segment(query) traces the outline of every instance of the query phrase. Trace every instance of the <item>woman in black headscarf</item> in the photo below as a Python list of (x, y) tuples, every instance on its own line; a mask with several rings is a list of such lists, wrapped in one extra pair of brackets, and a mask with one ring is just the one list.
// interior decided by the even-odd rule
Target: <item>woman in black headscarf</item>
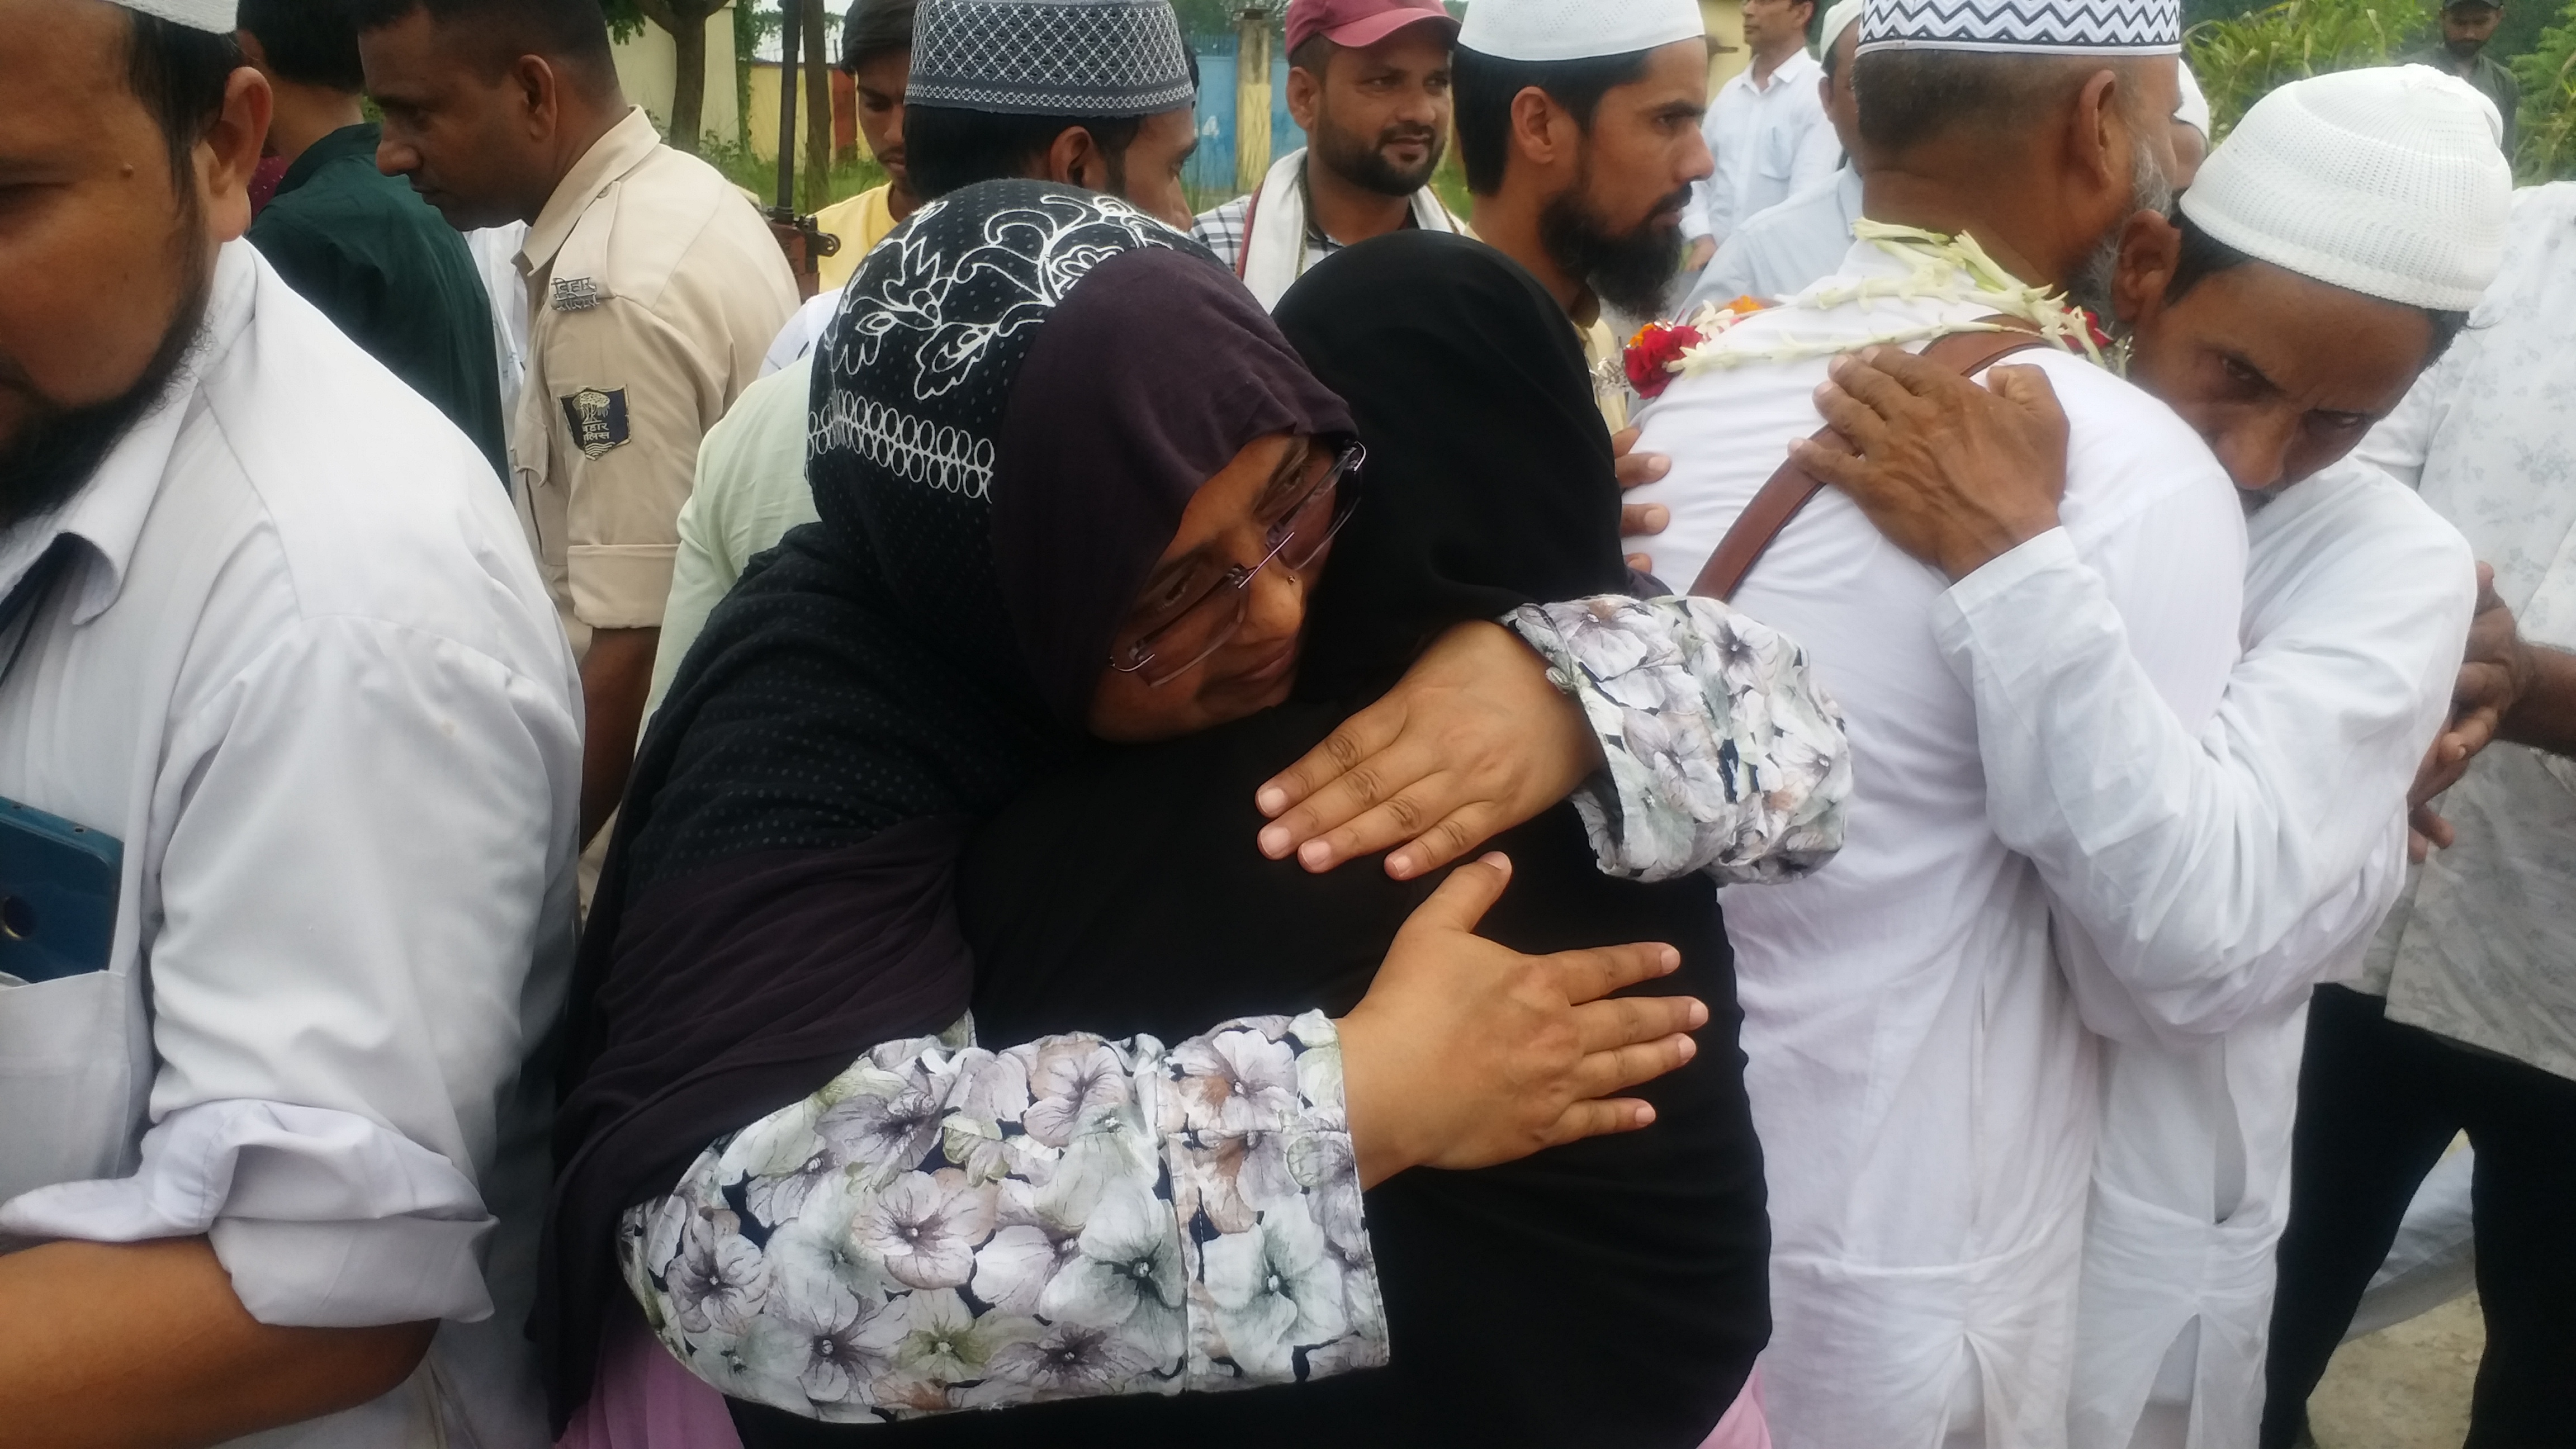
[[(1439, 632), (1535, 603), (1624, 592), (1617, 484), (1579, 350), (1551, 297), (1503, 255), (1459, 237), (1408, 233), (1365, 244), (1316, 269), (1284, 298), (1276, 319), (1319, 377), (1350, 401), (1369, 454), (1367, 502), (1342, 535), (1310, 615), (1297, 703), (1187, 739), (1083, 760), (1020, 797), (979, 834), (960, 875), (961, 914), (977, 961), (976, 1016), (982, 1030), (1008, 1040), (1079, 1024), (1108, 1033), (1176, 1034), (1215, 1017), (1308, 1008), (1345, 1012), (1368, 988), (1387, 943), (1432, 887), (1359, 867), (1319, 877), (1253, 852), (1255, 788), (1389, 686)], [(1218, 1442), (1660, 1446), (1696, 1446), (1732, 1402), (1767, 1335), (1767, 1231), (1760, 1157), (1742, 1085), (1731, 959), (1708, 878), (1640, 885), (1601, 873), (1575, 807), (1566, 803), (1494, 840), (1515, 864), (1511, 890), (1484, 921), (1486, 935), (1525, 952), (1631, 937), (1676, 943), (1681, 972), (1641, 990), (1697, 995), (1714, 1013), (1694, 1062), (1642, 1089), (1658, 1113), (1649, 1131), (1593, 1139), (1473, 1173), (1407, 1172), (1371, 1190), (1336, 1251), (1374, 1260), (1390, 1333), (1390, 1366), (1372, 1375), (1191, 1405), (1184, 1421), (1145, 1408), (1129, 1421), (1161, 1431), (1178, 1421)]]
[[(688, 1367), (739, 1399), (783, 1403), (822, 1420), (1049, 1395), (1158, 1391), (1320, 1371), (1327, 1351), (1366, 1363), (1381, 1345), (1371, 1279), (1321, 1255), (1323, 1218), (1357, 1207), (1356, 1138), (1343, 1123), (1336, 1024), (1319, 1014), (1230, 1023), (1173, 1044), (1061, 1038), (997, 1052), (954, 1050), (927, 1035), (961, 1024), (972, 973), (947, 898), (955, 857), (972, 824), (1100, 733), (1151, 737), (1243, 715), (1284, 695), (1307, 583), (1339, 518), (1349, 422), (1246, 295), (1189, 243), (1110, 198), (1034, 183), (990, 183), (925, 206), (864, 268), (825, 340), (815, 388), (810, 470), (820, 517), (758, 563), (712, 617), (641, 751), (574, 982), (538, 1322), (559, 1424), (589, 1391), (605, 1315), (629, 1288)], [(1233, 564), (1211, 606), (1243, 601), (1227, 628), (1135, 627), (1166, 579), (1191, 580), (1202, 557)], [(1257, 1218), (1201, 1212), (1205, 1188), (1294, 1149)], [(1231, 1353), (1216, 1363), (1190, 1330), (1219, 1318), (1238, 1324)], [(1163, 687), (1103, 686), (1114, 659)], [(1291, 1307), (1264, 1361), (1251, 1333)], [(1608, 954), (1635, 980), (1653, 950)], [(1663, 1011), (1637, 1040), (1666, 1036), (1683, 1016)]]

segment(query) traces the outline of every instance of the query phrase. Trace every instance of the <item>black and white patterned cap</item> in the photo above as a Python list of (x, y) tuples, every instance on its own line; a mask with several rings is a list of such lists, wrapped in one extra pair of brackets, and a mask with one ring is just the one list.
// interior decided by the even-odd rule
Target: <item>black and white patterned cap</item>
[(1867, 0), (1860, 23), (1859, 54), (1888, 49), (1927, 49), (2039, 54), (2155, 56), (2178, 54), (2181, 46), (2181, 0)]
[(1080, 117), (1120, 117), (1156, 114), (1191, 104), (1194, 94), (1181, 30), (1169, 0), (921, 0), (915, 19), (908, 103), (1002, 113)]

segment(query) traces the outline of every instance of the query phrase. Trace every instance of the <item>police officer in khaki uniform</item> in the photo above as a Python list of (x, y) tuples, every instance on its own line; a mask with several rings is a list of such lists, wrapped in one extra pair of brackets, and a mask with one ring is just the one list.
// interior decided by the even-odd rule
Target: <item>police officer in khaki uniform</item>
[(648, 115), (622, 98), (598, 0), (358, 0), (367, 81), (386, 117), (379, 166), (410, 181), (461, 230), (523, 220), (531, 224), (518, 260), (532, 306), (526, 377), (508, 439), (517, 506), (581, 667), (588, 718), (580, 825), (587, 841), (613, 812), (631, 762), (699, 441), (758, 373), (764, 350), (799, 303), (792, 276), (761, 215), (717, 170), (662, 143)]

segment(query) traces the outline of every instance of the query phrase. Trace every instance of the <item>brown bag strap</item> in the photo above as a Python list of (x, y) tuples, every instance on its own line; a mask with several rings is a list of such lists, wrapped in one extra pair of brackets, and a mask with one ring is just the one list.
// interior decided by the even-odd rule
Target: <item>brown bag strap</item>
[[(1730, 600), (1758, 560), (1792, 520), (1825, 485), (1790, 462), (1786, 460), (1758, 492), (1723, 539), (1688, 592), (1698, 596)], [(2017, 323), (1997, 318), (1988, 319), (2007, 326), (2008, 331), (1951, 333), (1935, 339), (1919, 356), (1971, 378), (2008, 356), (2053, 345)], [(1820, 444), (1833, 436), (1829, 427), (1812, 435)]]

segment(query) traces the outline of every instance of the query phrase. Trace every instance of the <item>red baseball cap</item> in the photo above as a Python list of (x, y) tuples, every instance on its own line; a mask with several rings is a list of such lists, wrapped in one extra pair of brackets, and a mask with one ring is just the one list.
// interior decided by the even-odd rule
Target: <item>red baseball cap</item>
[(1365, 48), (1408, 26), (1437, 21), (1453, 40), (1459, 26), (1438, 0), (1292, 0), (1285, 21), (1286, 48), (1292, 52), (1317, 33), (1344, 48)]

